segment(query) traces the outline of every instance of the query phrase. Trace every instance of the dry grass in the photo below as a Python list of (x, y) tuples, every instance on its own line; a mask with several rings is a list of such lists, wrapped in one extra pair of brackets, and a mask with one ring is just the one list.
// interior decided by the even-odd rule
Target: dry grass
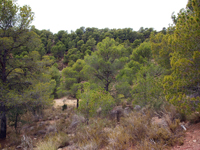
[(69, 137), (65, 134), (64, 134), (58, 133), (60, 134), (50, 135), (47, 137), (42, 141), (41, 141), (37, 144), (37, 148), (34, 149), (36, 150), (56, 150), (61, 146), (68, 146), (69, 144), (68, 145), (69, 141)]
[(109, 129), (112, 128), (112, 122), (106, 119), (90, 119), (89, 124), (89, 126), (85, 124), (80, 124), (77, 128), (77, 129), (74, 139), (73, 137), (75, 144), (76, 142), (80, 149), (87, 149), (87, 148), (92, 150), (95, 149), (99, 149), (108, 145), (108, 135), (110, 131)]
[(100, 119), (90, 119), (89, 125), (81, 124), (78, 125), (76, 131), (74, 139), (73, 137), (74, 142), (78, 145), (79, 149), (98, 149), (105, 148), (113, 150), (119, 150), (123, 149), (125, 150), (133, 146), (137, 147), (139, 149), (166, 149), (176, 144), (183, 144), (183, 139), (184, 133), (179, 125), (180, 121), (178, 120), (171, 120), (169, 116), (165, 118), (166, 122), (166, 126), (158, 125), (152, 123), (152, 115), (148, 111), (144, 114), (135, 112), (125, 117), (121, 118), (120, 124), (114, 125), (112, 121)]
[[(32, 146), (36, 144), (29, 138), (30, 137), (37, 136), (37, 142), (35, 150), (56, 150), (60, 147), (69, 146), (67, 147), (72, 149), (89, 150), (95, 150), (102, 149), (119, 150), (124, 149), (122, 150), (130, 149), (130, 147), (134, 147), (138, 149), (144, 150), (153, 149), (168, 149), (172, 146), (176, 144), (183, 144), (183, 138), (184, 134), (183, 129), (179, 126), (180, 121), (177, 119), (177, 113), (173, 108), (170, 112), (170, 108), (160, 113), (162, 118), (158, 118), (164, 120), (164, 122), (158, 123), (153, 122), (153, 117), (155, 117), (152, 112), (147, 109), (143, 109), (141, 113), (137, 112), (133, 112), (129, 114), (125, 115), (120, 119), (120, 123), (118, 123), (114, 120), (111, 120), (107, 118), (90, 118), (88, 125), (86, 123), (85, 119), (82, 114), (77, 113), (76, 109), (71, 107), (66, 110), (62, 111), (61, 106), (56, 108), (51, 108), (44, 110), (44, 114), (42, 119), (38, 122), (32, 122), (27, 128), (29, 131), (22, 130), (22, 133), (26, 132), (28, 137), (25, 137), (24, 140), (20, 137), (16, 135), (14, 137), (13, 131), (8, 131), (13, 133), (10, 139), (12, 144), (16, 146), (22, 144), (25, 149), (32, 149)], [(45, 134), (41, 135), (37, 134), (40, 130), (45, 130)], [(30, 119), (31, 114), (28, 114), (23, 117), (26, 119)], [(31, 126), (34, 129), (30, 130)]]

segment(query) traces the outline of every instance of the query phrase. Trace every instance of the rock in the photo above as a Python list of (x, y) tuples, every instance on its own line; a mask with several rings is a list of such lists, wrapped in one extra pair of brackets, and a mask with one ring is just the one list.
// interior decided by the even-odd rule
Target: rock
[(39, 130), (37, 133), (37, 135), (46, 134), (46, 131), (44, 130)]
[(48, 120), (52, 120), (52, 117), (48, 117)]
[(22, 127), (22, 130), (26, 130), (31, 127), (30, 126), (30, 125), (26, 125)]
[(141, 107), (140, 105), (136, 105), (134, 108), (134, 110), (138, 111), (142, 108)]
[(125, 107), (124, 111), (124, 115), (125, 114), (127, 115), (131, 113), (131, 111), (130, 107)]
[(17, 149), (21, 149), (22, 147), (23, 146), (19, 145), (15, 148)]
[(58, 120), (59, 118), (59, 116), (55, 116), (55, 119)]
[(153, 117), (152, 120), (152, 124), (156, 124), (160, 126), (166, 128), (164, 127), (168, 127), (168, 125), (165, 119), (163, 118)]
[(46, 122), (42, 121), (39, 123), (39, 126), (43, 126), (45, 123)]
[(103, 110), (101, 109), (103, 108), (99, 107), (96, 112), (99, 113)]
[(34, 126), (32, 126), (31, 128), (30, 126), (30, 131), (34, 129)]
[(57, 132), (57, 129), (56, 125), (51, 125), (46, 128), (47, 132), (48, 133), (53, 132), (53, 133)]
[(99, 107), (96, 112), (97, 112), (98, 116), (102, 115), (101, 114), (102, 109), (103, 108)]
[(59, 149), (62, 149), (70, 145), (68, 141), (65, 142), (61, 145), (57, 148)]

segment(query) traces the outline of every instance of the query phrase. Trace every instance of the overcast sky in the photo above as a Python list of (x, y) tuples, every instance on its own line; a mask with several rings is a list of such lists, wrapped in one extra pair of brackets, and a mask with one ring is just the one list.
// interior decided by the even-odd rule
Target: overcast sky
[(72, 29), (74, 31), (82, 26), (87, 27), (96, 27), (100, 29), (107, 27), (111, 29), (116, 28), (131, 28), (136, 31), (141, 27), (152, 27), (158, 31), (172, 23), (171, 18), (172, 12), (178, 13), (181, 8), (185, 8), (188, 0), (18, 0), (17, 2), (19, 6), (28, 5), (32, 8), (32, 10), (35, 14), (35, 18), (32, 23), (36, 28), (40, 30), (45, 29), (50, 29), (51, 32), (56, 33), (61, 30), (67, 30), (69, 33)]

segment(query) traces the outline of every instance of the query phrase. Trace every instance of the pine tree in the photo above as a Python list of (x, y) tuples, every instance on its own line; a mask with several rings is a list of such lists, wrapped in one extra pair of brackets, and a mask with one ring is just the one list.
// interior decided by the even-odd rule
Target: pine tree
[(200, 95), (200, 37), (200, 0), (193, 0), (188, 2), (189, 9), (183, 10), (178, 15), (174, 33), (170, 36), (171, 46), (171, 57), (170, 62), (172, 71), (171, 75), (166, 76), (164, 81), (164, 85), (166, 97), (170, 102), (177, 106), (184, 112), (189, 112), (200, 109), (199, 97)]

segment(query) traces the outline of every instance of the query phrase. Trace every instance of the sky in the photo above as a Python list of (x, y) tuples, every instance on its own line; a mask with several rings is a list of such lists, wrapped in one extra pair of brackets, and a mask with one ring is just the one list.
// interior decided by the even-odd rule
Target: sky
[(151, 27), (158, 31), (162, 30), (163, 27), (167, 27), (172, 23), (171, 16), (172, 12), (178, 13), (181, 8), (185, 8), (188, 0), (18, 0), (17, 2), (19, 6), (28, 5), (31, 7), (35, 17), (32, 23), (36, 28), (40, 30), (45, 29), (49, 30), (54, 33), (56, 33), (61, 30), (66, 30), (70, 33), (72, 29), (74, 31), (82, 26), (86, 27), (95, 27), (100, 29), (105, 28), (115, 29), (122, 28), (131, 28), (135, 31), (138, 31), (140, 27), (149, 28)]

